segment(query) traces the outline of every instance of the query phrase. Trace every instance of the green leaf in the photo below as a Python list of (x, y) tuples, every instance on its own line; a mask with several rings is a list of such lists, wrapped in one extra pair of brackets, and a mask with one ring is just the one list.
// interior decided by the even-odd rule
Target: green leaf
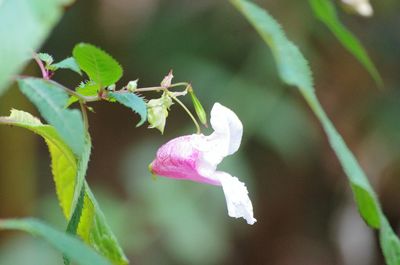
[(110, 98), (115, 100), (119, 102), (121, 104), (127, 107), (133, 109), (131, 110), (139, 114), (141, 118), (140, 122), (137, 125), (137, 127), (142, 125), (147, 119), (147, 109), (146, 104), (142, 98), (133, 93), (129, 92), (110, 92), (109, 94)]
[(68, 69), (73, 71), (81, 75), (82, 75), (82, 73), (79, 66), (76, 61), (73, 57), (69, 57), (59, 62), (52, 65), (54, 67), (57, 69)]
[(25, 78), (18, 80), (19, 86), (23, 94), (29, 98), (32, 103), (36, 106), (41, 114), (49, 124), (53, 125), (58, 131), (65, 142), (70, 146), (74, 153), (78, 156), (82, 155), (84, 144), (84, 139), (85, 135), (83, 122), (81, 114), (79, 110), (73, 110), (65, 109), (65, 106), (68, 100), (68, 94), (54, 82), (36, 78)]
[(45, 240), (58, 250), (62, 252), (72, 260), (78, 264), (83, 265), (110, 265), (112, 264), (93, 250), (74, 237), (59, 231), (46, 224), (34, 219), (8, 219), (6, 220), (0, 220), (0, 230), (21, 230), (41, 238)]
[(38, 53), (38, 57), (41, 61), (45, 62), (46, 66), (50, 65), (52, 64), (54, 60), (52, 56), (50, 54), (46, 53)]
[[(68, 223), (66, 231), (68, 234), (75, 235), (77, 234), (77, 232), (80, 220), (82, 215), (84, 204), (85, 193), (85, 189), (83, 186), (80, 191), (79, 198), (77, 202), (76, 206), (70, 219)], [(65, 265), (69, 265), (70, 263), (70, 259), (64, 253), (64, 263)]]
[[(25, 112), (16, 110), (12, 110), (10, 116), (6, 117), (0, 117), (0, 124), (21, 127), (29, 130), (43, 137), (47, 144), (49, 149), (52, 163), (52, 170), (58, 198), (65, 217), (68, 220), (71, 214), (72, 205), (78, 169), (78, 161), (71, 150), (59, 135), (55, 128), (49, 125), (43, 125), (40, 120)], [(113, 264), (122, 265), (127, 264), (128, 262), (114, 235), (108, 226), (103, 214), (96, 200), (85, 181), (85, 194), (82, 212), (77, 231), (77, 234), (86, 242), (93, 247), (100, 253), (111, 260)]]
[(383, 218), (382, 221), (382, 226), (380, 232), (380, 242), (382, 250), (386, 259), (386, 263), (389, 265), (394, 265), (399, 264), (400, 258), (400, 243), (399, 239), (393, 231), (390, 225), (386, 219), (387, 218)]
[(284, 82), (298, 87), (301, 93), (320, 122), (328, 138), (330, 144), (347, 176), (353, 191), (358, 208), (365, 221), (371, 226), (375, 228), (379, 228), (381, 233), (381, 245), (384, 250), (385, 259), (389, 265), (400, 264), (400, 259), (398, 253), (400, 253), (400, 244), (393, 244), (393, 239), (399, 240), (391, 229), (386, 223), (386, 218), (383, 213), (377, 197), (370, 184), (368, 179), (355, 158), (325, 113), (316, 96), (313, 87), (313, 82), (310, 70), (306, 60), (296, 46), (290, 41), (286, 37), (279, 24), (264, 10), (254, 4), (244, 0), (231, 0), (234, 6), (244, 15), (270, 47), (277, 62), (279, 75)]
[(85, 177), (87, 170), (91, 152), (91, 147), (92, 147), (90, 135), (87, 132), (85, 139), (81, 156), (78, 157), (77, 172), (72, 202), (71, 211), (71, 216), (76, 211), (75, 209), (77, 206), (78, 201), (83, 188), (84, 187)]
[(341, 23), (336, 12), (334, 4), (329, 0), (309, 0), (309, 2), (315, 15), (320, 21), (326, 25), (341, 43), (364, 67), (369, 73), (372, 77), (378, 86), (383, 86), (383, 82), (381, 77), (373, 62), (369, 57), (365, 49), (358, 39)]
[(1, 38), (0, 47), (0, 77), (0, 95), (5, 91), (14, 75), (21, 71), (23, 67), (32, 57), (32, 52), (37, 50), (42, 44), (49, 34), (52, 29), (59, 21), (64, 11), (64, 5), (73, 2), (64, 0), (2, 0), (0, 3), (0, 34)]
[[(90, 81), (85, 83), (82, 82), (78, 88), (77, 87), (76, 92), (84, 96), (96, 96), (100, 88), (100, 85), (94, 82)], [(76, 102), (80, 99), (76, 98), (78, 97), (72, 96), (68, 99), (68, 101), (66, 105), (67, 107)]]
[(91, 80), (97, 82), (102, 87), (106, 87), (115, 83), (121, 78), (123, 70), (119, 63), (113, 58), (108, 54), (102, 50), (90, 44), (84, 43), (80, 43), (75, 46), (73, 50), (73, 56), (81, 69), (88, 75)]

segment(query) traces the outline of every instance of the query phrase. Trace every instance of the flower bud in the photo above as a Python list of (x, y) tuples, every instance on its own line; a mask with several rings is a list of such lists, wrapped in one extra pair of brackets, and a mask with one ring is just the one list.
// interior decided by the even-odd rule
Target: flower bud
[(133, 92), (135, 92), (136, 88), (137, 90), (138, 79), (137, 79), (133, 81), (129, 81), (129, 84), (128, 82), (127, 87), (128, 91)]
[(148, 112), (148, 121), (150, 125), (149, 128), (157, 128), (162, 134), (163, 132), (165, 127), (166, 121), (167, 116), (168, 118), (168, 112), (169, 108), (172, 104), (172, 100), (171, 99), (168, 95), (164, 93), (161, 98), (157, 99), (153, 99), (148, 102), (147, 104)]
[(203, 125), (207, 127), (207, 115), (202, 105), (196, 96), (192, 88), (193, 87), (189, 87), (188, 92), (190, 93), (191, 97), (195, 110), (196, 113), (200, 121)]
[(165, 88), (169, 88), (171, 86), (172, 80), (174, 76), (173, 77), (173, 72), (174, 71), (170, 70), (167, 76), (165, 76), (161, 83), (161, 87)]

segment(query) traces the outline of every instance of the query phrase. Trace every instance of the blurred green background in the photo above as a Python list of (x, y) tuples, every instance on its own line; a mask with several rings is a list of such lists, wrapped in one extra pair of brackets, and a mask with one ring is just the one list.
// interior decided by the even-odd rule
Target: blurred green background
[[(208, 113), (214, 102), (219, 102), (235, 111), (244, 124), (244, 138), (238, 153), (226, 159), (220, 167), (244, 180), (248, 187), (258, 222), (253, 226), (229, 217), (221, 188), (188, 182), (159, 178), (154, 182), (147, 168), (160, 144), (180, 135), (195, 132), (189, 118), (175, 104), (172, 108), (164, 135), (145, 126), (134, 128), (139, 118), (123, 107), (102, 102), (93, 104), (96, 114), (90, 114), (90, 130), (94, 146), (87, 178), (94, 190), (111, 225), (133, 264), (193, 264), (352, 265), (384, 265), (375, 233), (366, 226), (358, 215), (346, 179), (319, 125), (295, 89), (281, 85), (271, 53), (252, 28), (227, 1), (153, 0), (81, 0), (68, 8), (61, 22), (53, 31), (41, 51), (51, 53), (57, 61), (69, 56), (74, 45), (81, 41), (93, 43), (113, 55), (124, 66), (124, 76), (120, 84), (139, 78), (139, 87), (157, 85), (170, 69), (174, 69), (175, 81), (190, 81)], [(256, 1), (272, 13), (309, 60), (314, 73), (317, 93), (324, 107), (365, 170), (378, 193), (384, 209), (395, 230), (399, 232), (400, 216), (400, 90), (400, 33), (400, 2), (394, 0), (374, 1), (375, 15), (367, 20), (340, 11), (341, 20), (360, 38), (383, 76), (385, 88), (380, 91), (362, 67), (314, 17), (307, 1)], [(20, 129), (1, 127), (0, 132), (0, 218), (31, 216), (40, 217), (61, 228), (66, 227), (54, 191), (46, 146), (40, 138)], [(62, 264), (61, 255), (39, 240), (16, 233), (2, 233), (0, 240), (0, 265)], [(0, 115), (7, 115), (12, 107), (37, 113), (14, 86), (0, 100)], [(59, 72), (54, 79), (72, 88), (81, 81), (75, 73)], [(38, 68), (32, 63), (24, 70), (28, 74), (40, 76)]]

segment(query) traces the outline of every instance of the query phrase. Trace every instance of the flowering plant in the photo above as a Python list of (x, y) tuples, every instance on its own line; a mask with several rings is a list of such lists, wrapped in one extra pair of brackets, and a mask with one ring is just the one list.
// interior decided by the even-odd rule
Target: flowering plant
[(253, 209), (246, 186), (235, 177), (226, 172), (221, 171), (217, 171), (217, 165), (227, 156), (231, 155), (237, 151), (240, 145), (243, 131), (243, 127), (241, 122), (234, 112), (218, 103), (215, 103), (211, 111), (211, 125), (214, 131), (211, 135), (195, 134), (178, 137), (164, 144), (158, 151), (155, 160), (151, 163), (149, 167), (152, 173), (169, 178), (189, 180), (213, 185), (222, 186), (225, 195), (229, 216), (238, 218), (242, 217), (246, 220), (248, 224), (253, 224), (257, 221), (253, 216)]

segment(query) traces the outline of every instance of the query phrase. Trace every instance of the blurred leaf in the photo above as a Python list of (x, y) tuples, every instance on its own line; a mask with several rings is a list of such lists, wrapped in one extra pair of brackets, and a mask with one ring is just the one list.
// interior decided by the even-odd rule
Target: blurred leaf
[(72, 260), (78, 264), (83, 265), (110, 265), (109, 261), (102, 257), (93, 250), (74, 237), (59, 231), (35, 219), (10, 219), (6, 220), (0, 220), (0, 230), (19, 230), (27, 232), (35, 236), (42, 238), (69, 257)]
[[(282, 80), (288, 84), (297, 86), (305, 99), (319, 120), (327, 135), (330, 145), (335, 152), (350, 182), (360, 212), (364, 219), (371, 227), (383, 229), (385, 234), (381, 239), (382, 248), (387, 248), (386, 239), (396, 237), (392, 230), (385, 229), (386, 218), (383, 214), (376, 195), (371, 186), (366, 176), (354, 156), (348, 148), (340, 135), (336, 130), (324, 111), (317, 98), (314, 91), (311, 73), (306, 60), (296, 46), (286, 38), (280, 26), (266, 11), (247, 1), (243, 0), (230, 0), (236, 7), (249, 21), (262, 37), (266, 43), (270, 46), (277, 61), (279, 74)], [(400, 245), (395, 245), (391, 244), (391, 251), (384, 251), (386, 262), (391, 265), (400, 264), (400, 258), (392, 254), (400, 252)]]
[(387, 264), (392, 265), (399, 264), (400, 256), (400, 243), (399, 239), (395, 234), (387, 220), (384, 218), (382, 220), (380, 234), (380, 242)]
[[(80, 86), (76, 89), (76, 92), (84, 96), (96, 96), (100, 88), (100, 85), (92, 81), (89, 81), (85, 83), (82, 82)], [(71, 96), (68, 100), (67, 104), (66, 105), (67, 107), (76, 102), (80, 100), (77, 97), (73, 96)]]
[(37, 78), (25, 78), (18, 80), (19, 86), (24, 95), (28, 97), (33, 104), (37, 107), (41, 114), (46, 120), (48, 122), (56, 128), (62, 138), (70, 147), (77, 156), (81, 156), (83, 151), (85, 134), (84, 131), (84, 127), (81, 114), (79, 110), (64, 109), (68, 99), (68, 94), (53, 82)]
[(73, 1), (59, 0), (2, 0), (0, 3), (0, 34), (1, 38), (0, 47), (0, 96), (8, 86), (12, 77), (21, 70), (28, 60), (32, 57), (32, 53), (39, 48), (57, 22), (59, 21), (64, 10), (64, 5)]
[(132, 109), (132, 110), (140, 115), (141, 119), (137, 125), (137, 127), (142, 125), (147, 119), (147, 109), (146, 104), (142, 98), (131, 92), (121, 93), (109, 92), (109, 96), (117, 101), (121, 104), (127, 107)]
[[(25, 128), (43, 137), (48, 145), (51, 156), (52, 164), (52, 171), (55, 183), (58, 198), (65, 217), (69, 219), (71, 210), (74, 191), (78, 169), (78, 163), (74, 155), (71, 150), (60, 137), (55, 128), (49, 125), (43, 125), (40, 120), (25, 112), (16, 110), (12, 110), (10, 117), (0, 117), (0, 124), (10, 125)], [(102, 254), (111, 260), (115, 264), (121, 265), (129, 263), (128, 262), (113, 233), (107, 224), (103, 214), (88, 186), (85, 181), (85, 193), (83, 209), (78, 228), (78, 235), (89, 244)]]
[(329, 0), (308, 0), (311, 6), (316, 17), (328, 27), (336, 37), (342, 44), (365, 68), (370, 74), (378, 86), (383, 86), (383, 82), (379, 73), (372, 61), (369, 57), (366, 51), (358, 39), (340, 22), (338, 17), (333, 3)]
[(68, 69), (73, 71), (81, 75), (82, 75), (82, 73), (79, 67), (79, 66), (76, 61), (73, 57), (69, 57), (59, 62), (52, 65), (54, 67), (57, 69)]
[(73, 50), (73, 56), (82, 70), (87, 73), (91, 80), (95, 81), (97, 83), (102, 87), (106, 87), (115, 83), (121, 78), (123, 72), (122, 68), (117, 61), (108, 54), (102, 50), (90, 44), (84, 43), (80, 43), (75, 46)]

